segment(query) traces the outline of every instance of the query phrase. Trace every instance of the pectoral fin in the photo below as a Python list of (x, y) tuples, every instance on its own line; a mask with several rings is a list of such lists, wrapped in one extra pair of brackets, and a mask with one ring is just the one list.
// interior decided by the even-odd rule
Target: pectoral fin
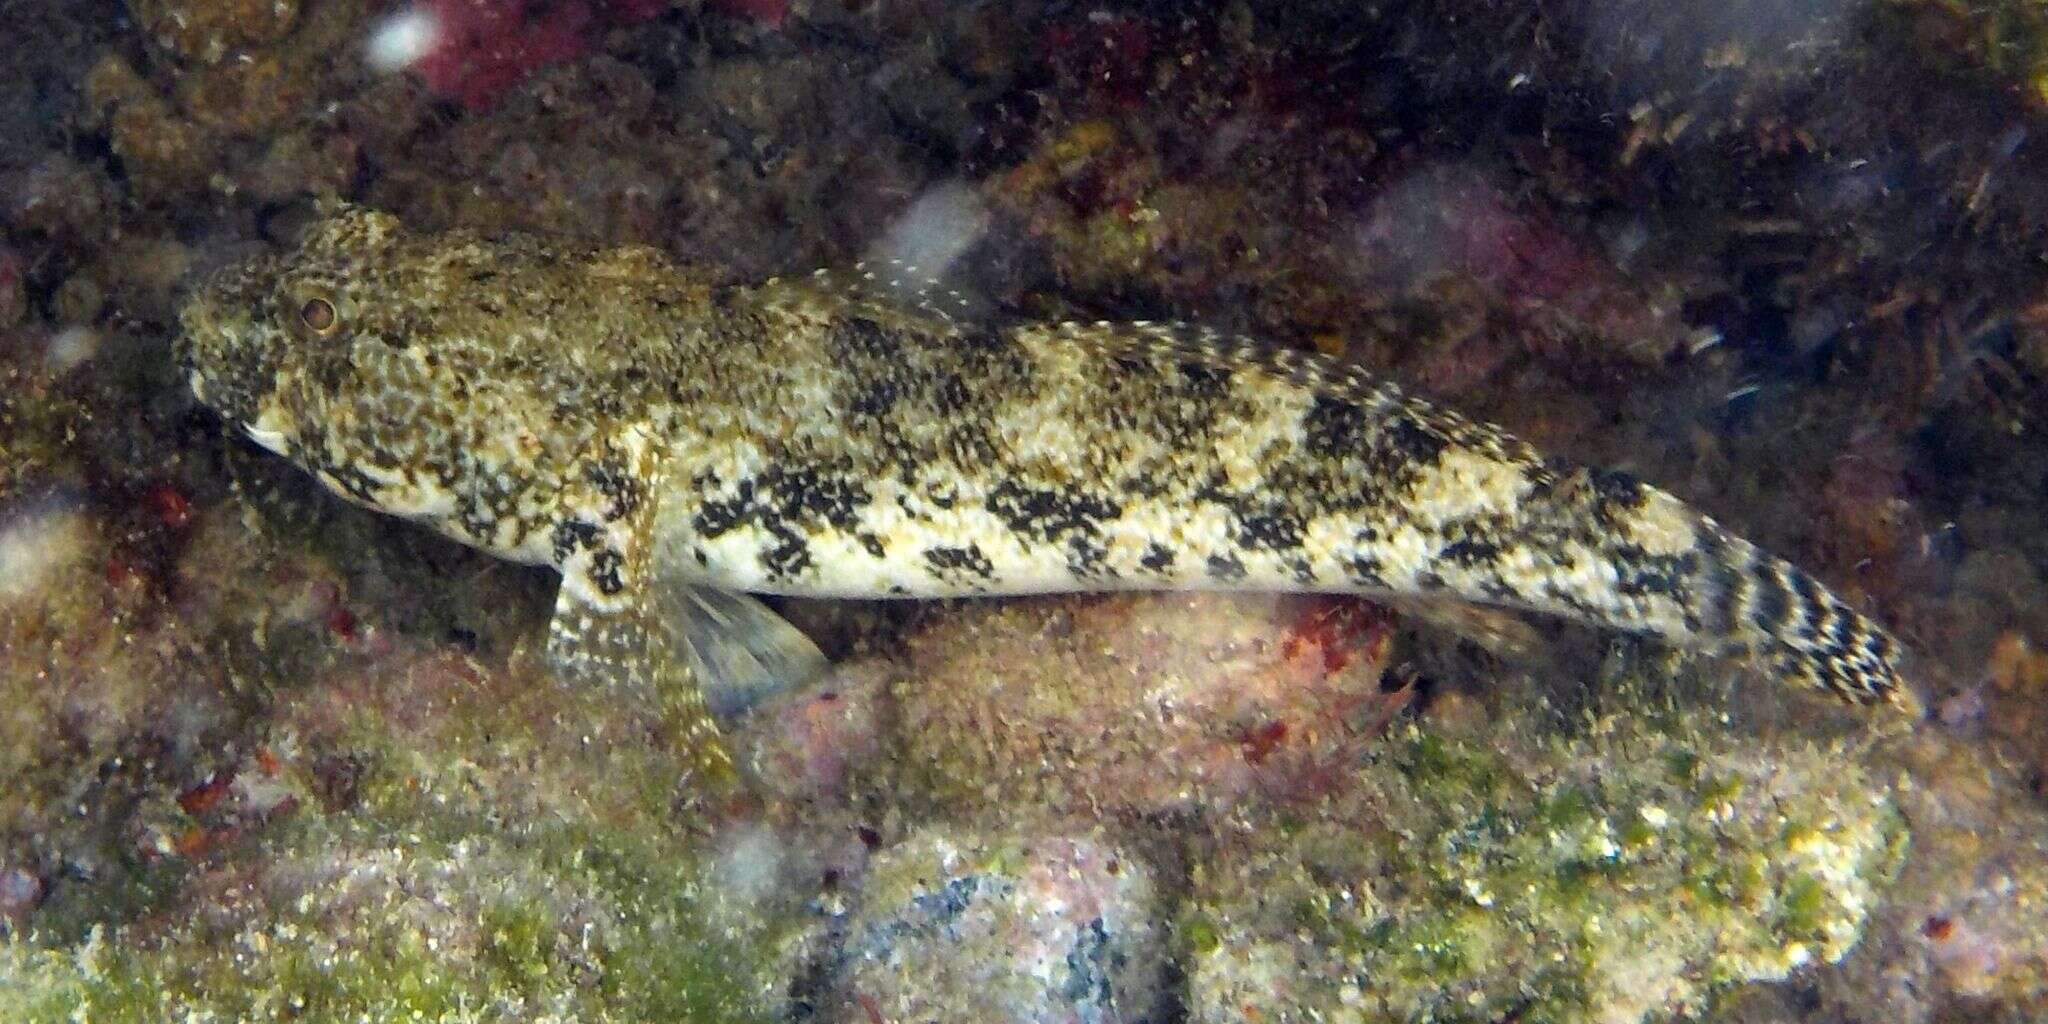
[(563, 574), (546, 645), (549, 664), (564, 681), (597, 686), (657, 709), (677, 735), (695, 769), (709, 782), (727, 784), (737, 776), (699, 686), (692, 659), (683, 655), (663, 616), (652, 573), (652, 493), (658, 475), (651, 447), (642, 431), (628, 429), (595, 445), (563, 499), (553, 538), (554, 562)]
[(781, 693), (796, 689), (822, 676), (827, 660), (811, 640), (753, 596), (694, 585), (665, 586), (663, 612), (679, 627), (680, 645), (710, 712), (720, 718), (732, 718)]
[(588, 577), (574, 567), (566, 571), (550, 625), (547, 646), (548, 665), (562, 681), (576, 685), (597, 687), (658, 712), (661, 719), (675, 729), (690, 762), (707, 781), (722, 783), (735, 777), (717, 725), (705, 703), (690, 660), (677, 651), (666, 625), (646, 602), (635, 599), (597, 603), (587, 600)]

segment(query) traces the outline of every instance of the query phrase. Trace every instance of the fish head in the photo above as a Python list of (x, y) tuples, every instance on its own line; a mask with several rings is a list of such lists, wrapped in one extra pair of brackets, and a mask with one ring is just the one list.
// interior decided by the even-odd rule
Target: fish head
[[(430, 411), (446, 386), (415, 351), (419, 333), (402, 284), (401, 228), (390, 215), (344, 206), (311, 226), (291, 250), (257, 256), (219, 271), (196, 288), (181, 306), (177, 357), (195, 396), (260, 445), (317, 472), (359, 483), (423, 466), (431, 454), (422, 449), (432, 435)], [(338, 488), (373, 504), (376, 494), (354, 486)]]
[[(462, 540), (495, 550), (485, 506), (501, 511), (518, 503), (521, 495), (506, 492), (540, 478), (543, 462), (563, 462), (580, 442), (556, 383), (515, 370), (558, 358), (538, 324), (545, 297), (507, 300), (522, 271), (502, 268), (493, 246), (468, 234), (412, 234), (387, 214), (343, 205), (310, 226), (293, 247), (225, 268), (196, 287), (181, 307), (177, 357), (195, 396), (259, 445), (292, 460), (348, 499), (394, 514), (432, 521)], [(535, 259), (529, 277), (544, 272), (546, 261)]]

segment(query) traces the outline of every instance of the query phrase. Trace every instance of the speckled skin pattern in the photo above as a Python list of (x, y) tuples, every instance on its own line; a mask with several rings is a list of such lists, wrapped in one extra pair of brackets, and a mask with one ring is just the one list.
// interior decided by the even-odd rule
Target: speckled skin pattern
[(935, 304), (892, 301), (888, 282), (859, 271), (723, 288), (645, 248), (595, 249), (532, 239), (410, 233), (388, 215), (344, 208), (315, 226), (294, 251), (227, 270), (196, 291), (182, 312), (182, 354), (200, 398), (345, 496), (505, 557), (557, 566), (565, 576), (552, 645), (568, 669), (606, 677), (665, 652), (642, 595), (664, 578), (749, 592), (866, 597), (1196, 588), (1430, 595), (1530, 609), (1711, 648), (1756, 652), (1793, 681), (1854, 701), (1911, 701), (1896, 672), (1897, 642), (1802, 571), (1757, 549), (1665, 493), (1626, 476), (1549, 461), (1503, 432), (1417, 400), (1351, 366), (1177, 325), (1093, 323), (983, 325)]

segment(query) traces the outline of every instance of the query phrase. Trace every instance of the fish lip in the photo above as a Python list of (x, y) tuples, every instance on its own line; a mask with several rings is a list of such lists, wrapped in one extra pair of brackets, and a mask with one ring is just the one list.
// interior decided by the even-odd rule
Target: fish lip
[(280, 455), (289, 455), (289, 444), (283, 431), (261, 429), (253, 424), (245, 423), (241, 425), (244, 433), (258, 445)]

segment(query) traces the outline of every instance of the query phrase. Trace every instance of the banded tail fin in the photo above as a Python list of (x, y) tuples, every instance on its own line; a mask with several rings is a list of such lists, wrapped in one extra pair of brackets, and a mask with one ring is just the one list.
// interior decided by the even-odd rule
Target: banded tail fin
[(1582, 469), (1559, 470), (1555, 476), (1531, 488), (1518, 511), (1521, 543), (1558, 560), (1529, 582), (1514, 581), (1534, 606), (1612, 626), (1648, 630), (1679, 642), (1726, 652), (1752, 654), (1789, 681), (1858, 705), (1887, 703), (1912, 712), (1919, 702), (1899, 671), (1904, 649), (1884, 628), (1843, 601), (1806, 572), (1748, 542), (1672, 496), (1623, 474)]
[(1918, 698), (1902, 677), (1899, 664), (1904, 654), (1903, 646), (1881, 626), (1840, 599), (1803, 570), (1732, 537), (1730, 547), (1745, 556), (1746, 571), (1733, 576), (1721, 601), (1732, 609), (1736, 637), (1752, 637), (1748, 648), (1762, 656), (1772, 669), (1791, 682), (1822, 691), (1855, 705), (1886, 703), (1916, 715), (1920, 709)]

